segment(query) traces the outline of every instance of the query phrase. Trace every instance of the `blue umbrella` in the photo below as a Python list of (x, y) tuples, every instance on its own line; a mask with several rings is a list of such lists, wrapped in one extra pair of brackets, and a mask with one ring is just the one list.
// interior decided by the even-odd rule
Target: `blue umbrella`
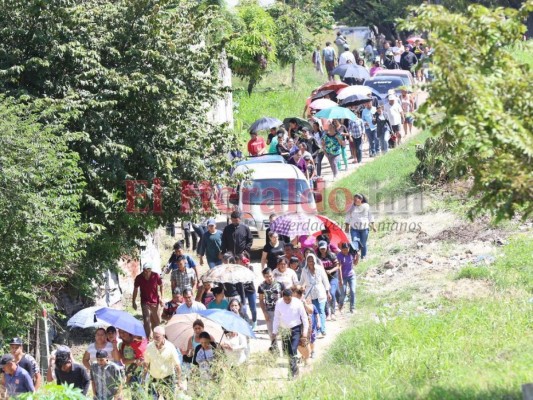
[(105, 323), (97, 319), (94, 313), (104, 307), (93, 306), (91, 307), (85, 308), (79, 311), (70, 318), (67, 322), (67, 327), (86, 328), (101, 326)]
[(123, 330), (135, 336), (147, 337), (142, 323), (130, 314), (125, 311), (105, 307), (95, 312), (96, 317), (102, 321), (106, 322), (110, 325)]
[(356, 117), (354, 113), (348, 109), (343, 107), (333, 107), (331, 108), (325, 109), (315, 114), (315, 117), (329, 119), (345, 119), (356, 120)]
[(217, 323), (222, 326), (225, 330), (239, 333), (245, 336), (255, 338), (255, 334), (249, 324), (242, 318), (238, 315), (232, 312), (226, 310), (216, 309), (206, 310), (198, 311), (198, 314), (212, 321)]

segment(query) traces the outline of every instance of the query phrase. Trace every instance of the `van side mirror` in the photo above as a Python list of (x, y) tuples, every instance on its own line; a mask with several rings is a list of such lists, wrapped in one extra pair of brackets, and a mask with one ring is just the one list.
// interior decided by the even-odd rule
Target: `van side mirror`
[(239, 201), (239, 197), (238, 193), (234, 191), (229, 196), (228, 200), (230, 204), (234, 205), (238, 205)]

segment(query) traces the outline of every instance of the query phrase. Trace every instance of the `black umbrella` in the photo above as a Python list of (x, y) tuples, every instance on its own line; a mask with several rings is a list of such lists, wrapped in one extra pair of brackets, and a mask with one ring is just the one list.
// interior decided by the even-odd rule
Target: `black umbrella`
[(345, 107), (354, 105), (356, 106), (367, 103), (369, 101), (373, 101), (372, 97), (370, 97), (362, 95), (353, 95), (346, 98), (341, 102), (341, 106)]
[(322, 90), (324, 91), (320, 91), (313, 95), (312, 95), (311, 99), (314, 100), (320, 99), (326, 97), (324, 96), (330, 95), (330, 98), (333, 97), (332, 94), (336, 94), (337, 93), (333, 90)]
[(264, 117), (257, 120), (250, 126), (249, 131), (250, 132), (256, 132), (260, 130), (268, 130), (273, 127), (277, 128), (283, 124), (283, 122), (276, 118), (268, 117)]
[(370, 75), (367, 69), (359, 65), (351, 64), (342, 64), (335, 68), (331, 73), (333, 75), (338, 75), (344, 79), (349, 78), (362, 79), (362, 80), (370, 78)]
[(311, 131), (312, 129), (312, 128), (311, 124), (307, 121), (301, 118), (295, 117), (288, 117), (283, 120), (283, 124), (284, 124), (286, 129), (288, 129), (290, 120), (294, 119), (300, 127), (304, 128), (305, 127), (310, 129)]

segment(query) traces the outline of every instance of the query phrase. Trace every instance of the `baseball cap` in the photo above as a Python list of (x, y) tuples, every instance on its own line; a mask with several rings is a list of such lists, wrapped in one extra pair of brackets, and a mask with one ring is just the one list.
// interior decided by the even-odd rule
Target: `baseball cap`
[(14, 337), (10, 342), (11, 345), (23, 345), (23, 343), (22, 339), (18, 337)]
[(6, 354), (2, 356), (0, 360), (0, 368), (2, 368), (8, 364), (10, 362), (14, 361), (14, 357), (10, 354)]
[(60, 368), (70, 360), (71, 356), (71, 352), (69, 347), (65, 346), (61, 346), (56, 350), (55, 361), (56, 365)]
[(318, 248), (327, 248), (328, 246), (327, 242), (325, 241), (320, 241), (318, 245)]
[(210, 218), (209, 220), (208, 218), (207, 225), (207, 226), (216, 225), (216, 220), (212, 218)]
[(96, 358), (99, 359), (104, 359), (108, 358), (108, 352), (105, 350), (97, 350), (96, 354)]
[(153, 269), (153, 263), (150, 261), (146, 261), (148, 262), (143, 263), (142, 269), (144, 270), (149, 269)]

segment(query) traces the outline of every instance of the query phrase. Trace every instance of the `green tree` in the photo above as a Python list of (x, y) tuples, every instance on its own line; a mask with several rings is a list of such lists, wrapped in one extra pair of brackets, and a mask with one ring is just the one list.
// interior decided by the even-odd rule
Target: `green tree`
[(499, 8), (491, 10), (479, 5), (470, 5), (463, 14), (451, 13), (441, 6), (423, 5), (413, 10), (414, 15), (402, 23), (402, 28), (428, 32), (430, 43), (435, 49), (431, 67), (436, 79), (428, 85), (429, 98), (419, 111), (421, 127), (429, 130), (437, 137), (427, 141), (424, 149), (419, 150), (420, 163), (416, 175), (418, 179), (435, 178), (474, 177), (471, 195), (475, 197), (475, 205), (470, 211), (470, 217), (487, 212), (499, 219), (510, 218), (520, 211), (526, 218), (533, 212), (533, 171), (531, 162), (533, 154), (533, 99), (530, 85), (533, 80), (533, 75), (529, 66), (516, 61), (512, 54), (513, 45), (520, 41), (525, 29), (523, 22), (527, 13), (533, 11), (533, 0), (528, 0), (520, 10)]
[[(81, 199), (81, 222), (91, 236), (85, 247), (85, 258), (79, 261), (77, 270), (83, 278), (71, 281), (79, 290), (89, 290), (92, 278), (98, 278), (103, 270), (116, 265), (116, 260), (136, 246), (136, 241), (155, 228), (183, 216), (181, 183), (185, 180), (225, 183), (225, 172), (230, 168), (226, 155), (236, 142), (235, 137), (222, 127), (209, 123), (207, 111), (224, 93), (218, 74), (222, 49), (218, 40), (218, 27), (213, 23), (220, 15), (218, 6), (183, 0), (122, 0), (112, 1), (90, 0), (14, 0), (2, 1), (0, 49), (0, 90), (37, 110), (40, 122), (61, 126), (56, 133), (68, 140), (69, 149), (77, 153), (85, 185)], [(142, 179), (151, 182), (155, 178), (162, 179), (162, 211), (133, 214), (126, 211), (126, 180)]]
[(269, 64), (276, 61), (276, 27), (274, 21), (270, 15), (260, 6), (256, 0), (252, 0), (243, 2), (237, 8), (237, 18), (234, 22), (234, 30), (240, 33), (230, 41), (227, 46), (228, 57), (230, 61), (230, 66), (234, 74), (248, 81), (248, 94), (251, 94), (256, 84), (265, 76), (268, 71)]
[(312, 42), (309, 37), (309, 31), (306, 24), (307, 21), (306, 14), (298, 9), (282, 3), (278, 3), (268, 8), (268, 12), (275, 21), (276, 27), (276, 53), (279, 64), (283, 67), (291, 64), (291, 82), (295, 84), (296, 63), (304, 59), (312, 49)]
[(79, 204), (83, 189), (82, 174), (77, 164), (80, 159), (77, 154), (68, 149), (67, 137), (55, 135), (56, 127), (39, 124), (28, 108), (15, 104), (13, 100), (0, 97), (0, 176), (0, 299), (0, 331), (4, 336), (24, 333), (35, 317), (35, 312), (45, 304), (53, 301), (53, 293), (65, 284), (74, 274), (72, 266), (81, 257), (80, 243), (87, 238), (80, 222)]

